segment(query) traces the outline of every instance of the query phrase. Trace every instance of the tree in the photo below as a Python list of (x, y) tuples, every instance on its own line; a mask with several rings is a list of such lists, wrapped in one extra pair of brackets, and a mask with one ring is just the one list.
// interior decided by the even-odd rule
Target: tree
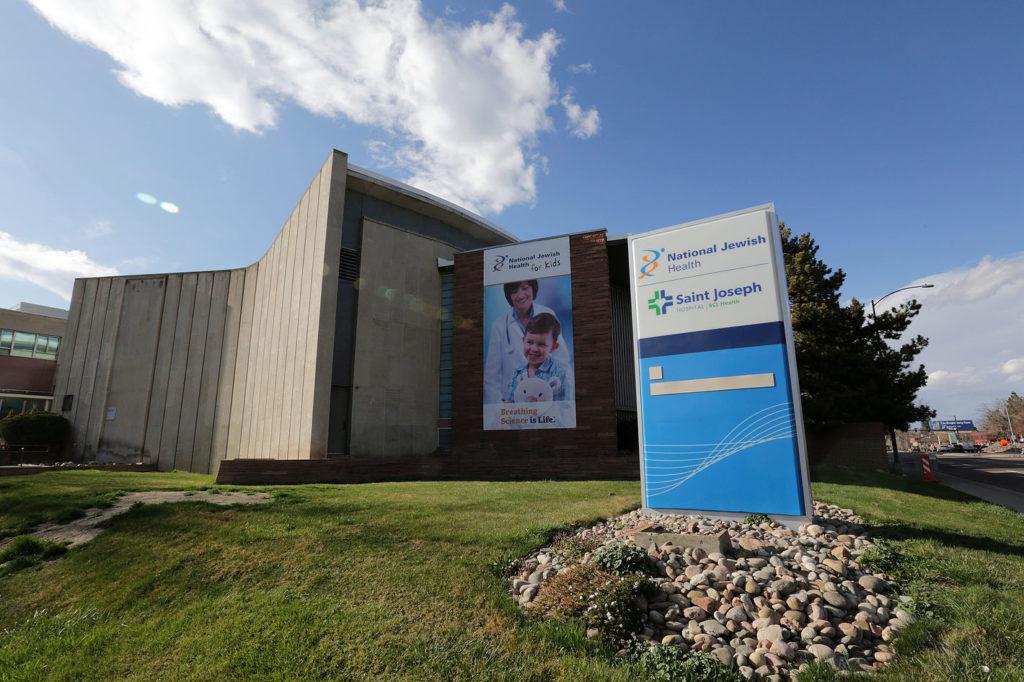
[(845, 306), (840, 303), (840, 291), (846, 276), (842, 269), (833, 271), (818, 256), (819, 247), (808, 233), (796, 235), (782, 223), (781, 231), (801, 392), (805, 419), (811, 428), (826, 427), (835, 423), (868, 421), (884, 423), (892, 429), (906, 429), (910, 422), (928, 419), (936, 413), (928, 406), (916, 403), (917, 393), (928, 381), (923, 364), (912, 368), (914, 360), (928, 342), (920, 334), (899, 344), (901, 338), (922, 307), (915, 299), (872, 317), (857, 298)]
[(996, 437), (1010, 437), (1010, 424), (1007, 420), (1007, 414), (1012, 422), (1013, 434), (1018, 437), (1024, 434), (1024, 398), (1015, 392), (1012, 392), (1009, 397), (1004, 400), (999, 400), (982, 408), (982, 428), (986, 431), (992, 432)]

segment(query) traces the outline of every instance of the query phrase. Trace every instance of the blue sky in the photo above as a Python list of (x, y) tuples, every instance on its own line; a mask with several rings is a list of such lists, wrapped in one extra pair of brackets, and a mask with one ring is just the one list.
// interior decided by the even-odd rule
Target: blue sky
[[(642, 231), (771, 201), (790, 227), (815, 234), (826, 262), (849, 273), (844, 295), (866, 299), (919, 280), (941, 283), (921, 297), (926, 309), (913, 329), (933, 339), (923, 359), (935, 378), (923, 395), (944, 413), (970, 414), (982, 402), (1024, 387), (1024, 221), (1017, 205), (1024, 190), (1024, 50), (1019, 35), (1024, 7), (1016, 3), (709, 3), (534, 2), (517, 4), (395, 1), (367, 10), (354, 3), (315, 2), (320, 20), (335, 12), (336, 24), (313, 22), (304, 2), (200, 3), (198, 16), (185, 11), (183, 3), (106, 0), (89, 9), (71, 0), (39, 0), (0, 7), (0, 94), (0, 307), (24, 300), (59, 306), (74, 275), (222, 268), (258, 259), (332, 146), (348, 152), (353, 163), (405, 180), (475, 209), (522, 238), (604, 227), (612, 234)], [(136, 200), (138, 191), (181, 206), (177, 215)], [(188, 29), (202, 23), (205, 33), (188, 40)], [(393, 51), (366, 57), (385, 42)]]

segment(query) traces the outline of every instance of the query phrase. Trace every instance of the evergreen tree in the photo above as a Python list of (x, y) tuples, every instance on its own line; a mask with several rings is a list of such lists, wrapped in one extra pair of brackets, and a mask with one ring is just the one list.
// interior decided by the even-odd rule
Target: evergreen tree
[(873, 317), (856, 298), (845, 306), (840, 303), (840, 291), (846, 276), (842, 269), (833, 271), (818, 256), (819, 248), (810, 234), (795, 235), (782, 223), (781, 231), (803, 408), (806, 422), (812, 428), (843, 422), (882, 422), (891, 428), (906, 429), (911, 422), (927, 419), (935, 413), (927, 406), (916, 403), (918, 391), (928, 382), (923, 364), (912, 369), (913, 361), (928, 343), (920, 334), (900, 344), (900, 339), (922, 307), (915, 299)]

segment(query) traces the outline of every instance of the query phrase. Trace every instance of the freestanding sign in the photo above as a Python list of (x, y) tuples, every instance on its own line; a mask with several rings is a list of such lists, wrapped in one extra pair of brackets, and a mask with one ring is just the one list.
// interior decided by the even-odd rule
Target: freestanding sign
[(630, 237), (629, 241), (643, 501), (646, 508), (674, 511), (702, 511), (720, 514), (760, 513), (796, 517), (810, 516), (810, 499), (804, 436), (780, 237), (773, 205), (763, 206)]
[(484, 396), (483, 413), (485, 430), (571, 428), (576, 426), (570, 245), (568, 236), (507, 245), (484, 251), (484, 326), (487, 333), (484, 339)]

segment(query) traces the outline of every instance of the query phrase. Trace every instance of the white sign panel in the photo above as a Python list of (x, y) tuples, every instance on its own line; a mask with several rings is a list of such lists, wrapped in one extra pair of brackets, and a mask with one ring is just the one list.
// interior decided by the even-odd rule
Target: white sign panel
[(629, 241), (640, 432), (641, 468), (645, 506), (657, 509), (808, 516), (810, 504), (802, 423), (779, 233), (773, 209), (766, 206), (631, 237)]
[(486, 250), (484, 254), (484, 286), (531, 279), (551, 277), (571, 274), (569, 237), (561, 237), (553, 239), (519, 243)]

